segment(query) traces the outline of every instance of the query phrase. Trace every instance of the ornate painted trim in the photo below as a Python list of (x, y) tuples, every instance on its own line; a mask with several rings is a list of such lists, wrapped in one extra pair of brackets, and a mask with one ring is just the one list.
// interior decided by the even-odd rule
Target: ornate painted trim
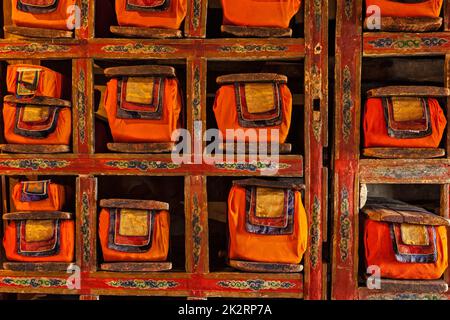
[(248, 44), (250, 45), (240, 45), (222, 46), (218, 47), (218, 51), (220, 52), (233, 53), (245, 53), (266, 52), (284, 52), (288, 50), (288, 46), (272, 45), (252, 45)]
[(418, 49), (425, 48), (440, 47), (449, 42), (446, 38), (432, 37), (407, 37), (398, 39), (394, 39), (390, 37), (386, 37), (384, 38), (380, 38), (373, 40), (368, 41), (368, 44), (372, 45), (372, 47), (377, 48), (406, 49)]
[(256, 280), (228, 280), (218, 281), (217, 284), (219, 287), (231, 289), (244, 290), (260, 291), (261, 290), (274, 290), (283, 289), (285, 290), (295, 288), (296, 284), (293, 282), (288, 281), (268, 280), (254, 279)]
[(447, 296), (446, 295), (429, 293), (422, 294), (418, 293), (401, 293), (393, 294), (387, 293), (385, 294), (378, 294), (370, 295), (366, 298), (369, 300), (448, 300)]
[(251, 163), (227, 163), (223, 162), (215, 163), (214, 166), (218, 169), (233, 170), (248, 171), (255, 172), (259, 170), (263, 170), (272, 169), (270, 170), (279, 169), (286, 169), (291, 167), (291, 165), (285, 163), (281, 163), (263, 162), (259, 161), (255, 164)]
[(192, 3), (192, 25), (194, 29), (196, 29), (200, 26), (201, 16), (201, 0), (193, 0)]
[(180, 165), (172, 163), (159, 161), (135, 160), (113, 160), (105, 162), (105, 165), (111, 167), (121, 169), (136, 169), (140, 171), (145, 171), (163, 169), (176, 169), (181, 167)]
[(77, 102), (78, 122), (78, 126), (77, 126), (80, 142), (84, 144), (86, 141), (86, 104), (85, 79), (85, 73), (81, 68), (77, 85)]
[(349, 254), (348, 250), (349, 248), (350, 238), (351, 222), (349, 217), (350, 215), (350, 210), (349, 197), (348, 190), (344, 187), (341, 191), (340, 218), (339, 216), (340, 224), (340, 230), (339, 228), (340, 239), (339, 243), (340, 255), (342, 261), (346, 261)]
[(49, 278), (21, 278), (5, 277), (0, 279), (0, 284), (10, 286), (26, 287), (39, 288), (67, 288), (67, 282), (65, 279)]
[(203, 230), (201, 223), (200, 215), (200, 211), (198, 197), (196, 192), (193, 196), (192, 216), (193, 246), (193, 257), (194, 263), (193, 268), (196, 272), (200, 260), (201, 250), (201, 234)]
[(0, 166), (19, 169), (30, 169), (34, 170), (47, 169), (51, 169), (64, 168), (70, 165), (70, 162), (65, 160), (55, 160), (33, 159), (23, 159), (21, 160), (10, 160), (0, 161)]
[(343, 111), (342, 131), (344, 142), (348, 143), (352, 127), (352, 110), (353, 104), (351, 90), (351, 74), (349, 66), (345, 65), (343, 72), (343, 108), (342, 113)]
[(107, 45), (102, 47), (101, 50), (105, 52), (114, 53), (162, 53), (160, 54), (169, 53), (173, 53), (178, 51), (176, 48), (168, 46), (162, 45), (146, 45), (142, 43), (138, 43), (132, 44), (131, 43), (124, 45)]
[(314, 27), (317, 29), (315, 30), (320, 30), (321, 26), (321, 9), (322, 5), (321, 0), (315, 0), (313, 1), (314, 9), (314, 16), (316, 21)]
[(82, 0), (81, 3), (81, 21), (83, 29), (88, 27), (89, 9), (89, 0)]
[(201, 112), (200, 108), (201, 100), (201, 95), (200, 74), (200, 67), (197, 65), (195, 65), (194, 70), (194, 83), (193, 98), (192, 103), (194, 110), (194, 121), (199, 120), (201, 120)]
[(82, 222), (81, 227), (83, 243), (83, 262), (88, 266), (89, 262), (91, 254), (90, 238), (89, 217), (89, 198), (87, 193), (83, 191), (81, 201), (81, 208)]
[(350, 20), (351, 16), (353, 15), (353, 11), (352, 0), (345, 0), (344, 7), (345, 17), (346, 15), (347, 20)]
[(430, 165), (418, 165), (420, 166), (396, 168), (394, 167), (375, 167), (370, 170), (370, 175), (378, 175), (387, 178), (401, 179), (402, 178), (412, 178), (421, 179), (445, 175), (447, 174), (447, 169), (439, 167)]
[(150, 289), (157, 290), (168, 289), (172, 289), (180, 285), (178, 282), (170, 280), (149, 280), (133, 279), (131, 280), (113, 280), (105, 283), (110, 287), (128, 289)]
[(31, 44), (17, 45), (8, 45), (4, 47), (0, 47), (0, 53), (7, 53), (11, 52), (22, 53), (32, 54), (41, 53), (53, 53), (58, 52), (58, 53), (71, 51), (69, 46), (40, 43), (29, 43)]
[(321, 204), (317, 195), (314, 195), (314, 198), (312, 210), (312, 219), (310, 229), (310, 259), (312, 267), (316, 267), (319, 261), (320, 234), (320, 220)]

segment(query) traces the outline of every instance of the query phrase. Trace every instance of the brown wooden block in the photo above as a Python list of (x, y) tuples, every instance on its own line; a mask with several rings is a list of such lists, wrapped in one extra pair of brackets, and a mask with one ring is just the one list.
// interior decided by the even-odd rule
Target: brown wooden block
[(172, 152), (175, 146), (175, 142), (170, 142), (166, 143), (108, 143), (107, 146), (108, 150), (115, 152), (126, 153), (168, 153)]
[(107, 77), (133, 76), (160, 76), (175, 77), (176, 73), (175, 68), (169, 66), (149, 65), (141, 65), (139, 66), (131, 66), (113, 67), (105, 69), (104, 72)]
[(266, 180), (255, 178), (250, 178), (248, 179), (234, 180), (232, 185), (243, 186), (253, 186), (258, 187), (277, 188), (301, 190), (305, 190), (305, 186), (301, 179), (295, 179), (273, 180)]
[(450, 89), (448, 88), (432, 86), (387, 86), (379, 88), (372, 89), (367, 91), (367, 97), (381, 97), (394, 96), (399, 97), (404, 96), (427, 97), (445, 97), (450, 96)]
[(272, 263), (267, 263), (246, 261), (234, 260), (229, 260), (229, 264), (230, 266), (239, 270), (250, 272), (256, 272), (279, 273), (300, 273), (303, 269), (303, 265), (299, 264), (294, 264)]
[(8, 270), (20, 272), (59, 272), (63, 271), (66, 272), (71, 263), (46, 262), (33, 263), (29, 262), (4, 262), (3, 265), (3, 269)]
[(58, 219), (69, 220), (73, 218), (73, 214), (69, 212), (55, 211), (24, 211), (22, 212), (5, 213), (3, 216), (3, 220), (51, 220)]
[(172, 269), (172, 262), (118, 262), (116, 263), (105, 263), (101, 264), (100, 268), (105, 271), (122, 272), (152, 272), (167, 271)]
[(131, 209), (154, 210), (169, 210), (169, 204), (164, 202), (157, 201), (151, 200), (142, 200), (120, 199), (102, 199), (100, 202), (100, 206), (106, 208), (120, 208)]
[[(381, 24), (379, 29), (370, 30), (371, 31), (397, 32), (424, 32), (437, 31), (442, 25), (443, 19), (440, 17), (435, 18), (427, 17), (381, 17)], [(367, 25), (370, 18), (371, 17), (367, 17), (364, 22), (364, 28), (369, 31)]]
[(45, 154), (62, 153), (66, 153), (70, 151), (70, 147), (67, 145), (35, 145), (13, 144), (0, 144), (0, 150), (7, 153), (14, 153), (37, 154)]
[(219, 76), (216, 81), (219, 85), (231, 84), (237, 82), (270, 82), (287, 83), (288, 79), (286, 76), (273, 73), (247, 73), (245, 74), (231, 74), (227, 75)]
[(34, 38), (47, 38), (51, 39), (64, 38), (73, 38), (73, 31), (60, 30), (40, 28), (35, 28), (23, 27), (8, 25), (10, 26), (4, 26), (4, 31), (8, 33), (25, 37)]
[(292, 29), (288, 28), (266, 27), (254, 27), (242, 26), (222, 25), (221, 28), (222, 33), (239, 37), (247, 37), (268, 38), (292, 37)]
[(407, 280), (393, 279), (389, 279), (382, 278), (380, 281), (380, 289), (377, 290), (392, 292), (400, 292), (429, 293), (444, 293), (448, 291), (448, 287), (447, 283), (443, 280)]
[[(258, 148), (259, 148), (258, 144), (238, 143), (230, 142), (232, 143), (221, 143), (219, 147), (222, 151), (227, 152), (234, 149), (234, 153), (237, 154), (239, 149), (243, 147), (245, 155), (246, 154), (258, 154)], [(281, 143), (280, 145), (279, 143), (279, 148), (278, 153), (281, 154), (287, 154), (291, 153), (292, 149), (292, 145), (289, 143)], [(267, 142), (267, 153), (271, 155), (271, 144)]]
[(11, 95), (9, 95), (4, 97), (4, 101), (6, 102), (18, 104), (30, 104), (36, 106), (52, 106), (67, 107), (71, 107), (71, 105), (70, 101), (60, 99), (56, 98), (44, 97), (39, 96), (31, 98), (16, 98), (18, 97)]
[(445, 155), (445, 149), (439, 148), (383, 148), (363, 148), (363, 155), (369, 157), (385, 159), (421, 159), (434, 158), (441, 157)]
[(110, 29), (111, 33), (121, 36), (131, 38), (154, 38), (158, 39), (173, 38), (182, 38), (182, 31), (180, 30), (160, 28), (149, 28), (131, 27), (111, 26)]

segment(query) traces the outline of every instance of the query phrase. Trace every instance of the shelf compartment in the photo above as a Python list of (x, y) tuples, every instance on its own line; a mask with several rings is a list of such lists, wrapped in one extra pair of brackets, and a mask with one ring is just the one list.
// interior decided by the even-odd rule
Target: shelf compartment
[(376, 147), (372, 148), (363, 148), (362, 154), (367, 157), (373, 158), (388, 159), (424, 159), (437, 158), (445, 156), (445, 149), (441, 148), (391, 148)]

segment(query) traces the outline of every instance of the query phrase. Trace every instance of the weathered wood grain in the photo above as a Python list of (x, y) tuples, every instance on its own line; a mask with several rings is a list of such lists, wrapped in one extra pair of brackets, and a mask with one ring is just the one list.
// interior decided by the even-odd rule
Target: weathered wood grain
[(250, 178), (248, 179), (234, 180), (232, 185), (243, 186), (251, 186), (260, 187), (289, 189), (302, 190), (306, 189), (304, 184), (303, 184), (301, 179), (294, 179), (272, 180), (266, 180), (255, 178)]
[(409, 211), (403, 210), (395, 210), (375, 208), (367, 204), (362, 210), (366, 215), (366, 216), (372, 220), (377, 221), (395, 223), (406, 223), (410, 224), (431, 225), (438, 226), (442, 225), (446, 226), (450, 226), (450, 219), (445, 218), (431, 213), (427, 214), (420, 212)]
[(221, 32), (228, 35), (232, 35), (238, 37), (245, 37), (268, 38), (292, 37), (292, 29), (289, 28), (263, 27), (235, 26), (229, 25), (221, 25)]
[(62, 272), (60, 271), (66, 272), (70, 264), (71, 263), (48, 262), (4, 262), (3, 265), (3, 269), (12, 271), (23, 272)]
[(380, 289), (374, 289), (372, 290), (394, 293), (410, 292), (419, 293), (444, 293), (448, 291), (448, 284), (443, 280), (408, 280), (392, 279), (380, 278)]
[(29, 104), (35, 106), (50, 106), (67, 107), (71, 107), (71, 105), (70, 101), (60, 99), (56, 98), (44, 97), (38, 96), (31, 98), (18, 98), (12, 95), (8, 95), (4, 97), (4, 101), (9, 103), (22, 104)]
[(139, 66), (133, 66), (113, 67), (105, 69), (104, 72), (107, 77), (132, 76), (154, 76), (158, 75), (159, 76), (176, 77), (176, 73), (175, 68), (169, 66), (153, 65), (141, 65)]
[(379, 158), (384, 159), (419, 159), (436, 158), (445, 156), (445, 149), (439, 148), (383, 148), (363, 148), (363, 155), (367, 157)]
[(172, 262), (116, 262), (114, 263), (103, 263), (100, 265), (100, 269), (105, 271), (120, 272), (154, 272), (167, 271), (172, 269)]
[(175, 142), (168, 142), (166, 143), (108, 143), (107, 146), (108, 150), (115, 152), (126, 153), (136, 153), (140, 154), (151, 153), (169, 153), (173, 151), (175, 146)]
[(142, 200), (120, 199), (101, 199), (100, 202), (100, 206), (106, 208), (122, 208), (131, 209), (154, 210), (169, 210), (169, 204), (164, 202), (157, 201), (151, 200)]
[(22, 211), (20, 212), (7, 213), (3, 214), (3, 220), (51, 220), (58, 219), (69, 220), (73, 218), (73, 214), (69, 212), (55, 211)]
[(54, 29), (36, 28), (23, 27), (17, 26), (9, 25), (4, 27), (4, 31), (12, 34), (30, 38), (41, 38), (52, 39), (65, 38), (63, 39), (69, 38), (73, 38), (73, 31), (58, 30)]
[[(424, 32), (437, 31), (442, 26), (443, 20), (441, 17), (434, 18), (430, 17), (381, 17), (381, 24), (378, 30), (386, 32)], [(364, 22), (364, 29), (369, 30), (367, 25), (371, 18), (367, 17)]]
[[(258, 154), (259, 150), (259, 144), (240, 143), (236, 143), (230, 142), (232, 143), (221, 143), (218, 149), (226, 153), (232, 151), (236, 154), (240, 153), (251, 154)], [(282, 154), (287, 154), (291, 153), (292, 149), (292, 144), (288, 143), (280, 143), (275, 153)], [(267, 154), (271, 154), (272, 146), (270, 142), (267, 145)], [(244, 152), (240, 152), (241, 149)]]
[(234, 268), (240, 270), (248, 272), (256, 272), (279, 273), (300, 273), (303, 269), (303, 265), (299, 264), (293, 264), (271, 263), (254, 262), (248, 261), (233, 260), (229, 259), (229, 265)]
[(111, 33), (121, 36), (129, 38), (152, 38), (156, 39), (177, 38), (182, 38), (183, 35), (181, 30), (172, 29), (156, 28), (147, 28), (133, 27), (115, 26), (111, 26), (110, 29)]
[(286, 76), (273, 73), (248, 73), (246, 74), (231, 74), (227, 75), (219, 76), (216, 81), (219, 85), (231, 84), (237, 82), (272, 82), (287, 83), (288, 81)]
[(65, 153), (70, 152), (70, 146), (66, 145), (36, 145), (14, 144), (0, 144), (0, 151), (8, 153), (13, 153), (36, 154), (44, 154)]
[(388, 86), (386, 87), (376, 88), (367, 91), (367, 97), (376, 97), (399, 96), (406, 96), (429, 97), (446, 97), (450, 96), (450, 90), (449, 88), (430, 86)]

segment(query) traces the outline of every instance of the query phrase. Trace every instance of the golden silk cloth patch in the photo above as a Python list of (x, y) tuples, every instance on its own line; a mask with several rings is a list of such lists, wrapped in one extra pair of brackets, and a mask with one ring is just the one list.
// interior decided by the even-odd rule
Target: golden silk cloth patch
[(148, 217), (149, 211), (145, 210), (129, 209), (120, 209), (120, 218), (119, 235), (124, 236), (147, 236), (149, 233), (149, 228)]
[(256, 217), (271, 218), (277, 218), (283, 216), (284, 212), (285, 198), (285, 194), (283, 189), (267, 188), (258, 187), (256, 190), (256, 204), (255, 213)]
[(22, 191), (26, 193), (28, 193), (42, 195), (47, 193), (47, 185), (49, 180), (45, 180), (43, 181), (22, 181), (22, 185), (23, 187)]
[(25, 106), (23, 109), (23, 116), (21, 120), (25, 122), (42, 122), (47, 121), (50, 115), (50, 108), (48, 107), (43, 107)]
[(54, 220), (27, 220), (25, 226), (25, 242), (33, 242), (48, 241), (52, 239), (54, 235)]
[(392, 101), (393, 113), (394, 120), (398, 122), (411, 121), (421, 120), (425, 118), (425, 112), (422, 100), (423, 99), (411, 97), (394, 97), (390, 100)]
[(249, 113), (262, 113), (274, 110), (276, 105), (276, 98), (273, 85), (272, 83), (249, 83), (244, 85), (245, 91), (245, 95), (247, 107)]
[(154, 77), (129, 77), (127, 81), (126, 96), (126, 101), (130, 103), (143, 104), (148, 105), (152, 104), (153, 100), (154, 82)]
[(407, 245), (428, 246), (430, 241), (428, 234), (427, 227), (423, 225), (417, 225), (404, 223), (400, 225), (402, 242)]

